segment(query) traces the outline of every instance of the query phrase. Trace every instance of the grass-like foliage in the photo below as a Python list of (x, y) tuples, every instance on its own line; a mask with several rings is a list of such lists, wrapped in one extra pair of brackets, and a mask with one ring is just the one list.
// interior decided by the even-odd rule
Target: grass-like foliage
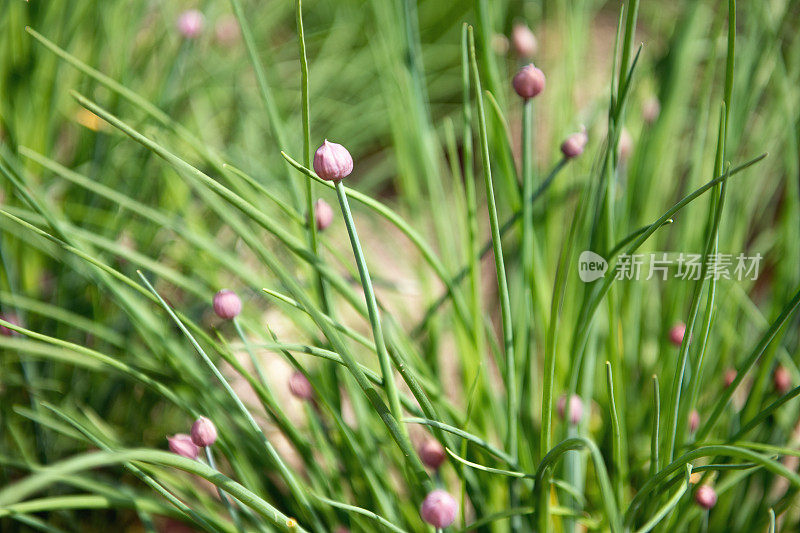
[(800, 43), (797, 1), (551, 1), (330, 0), (166, 2), (6, 0), (0, 20), (0, 531), (125, 531), (298, 532), (385, 531), (798, 531), (800, 486), (800, 318)]

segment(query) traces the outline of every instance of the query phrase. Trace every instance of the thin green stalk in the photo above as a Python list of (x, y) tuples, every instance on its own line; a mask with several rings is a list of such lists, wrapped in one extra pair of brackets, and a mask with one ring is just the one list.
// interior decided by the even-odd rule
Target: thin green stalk
[[(222, 488), (216, 486), (219, 497), (227, 509), (234, 522), (236, 525), (237, 531), (243, 532), (244, 530), (238, 513), (225, 492)], [(210, 446), (205, 446), (204, 450), (207, 462), (210, 468), (218, 472)]]
[[(462, 136), (462, 166), (464, 174), (464, 188), (466, 200), (468, 263), (452, 280), (451, 284), (456, 285), (468, 274), (469, 282), (473, 340), (476, 353), (485, 354), (485, 341), (484, 330), (482, 326), (482, 300), (480, 286), (481, 269), (480, 264), (480, 252), (478, 248), (478, 238), (479, 230), (477, 214), (477, 203), (474, 170), (472, 118), (472, 109), (470, 101), (470, 83), (468, 33), (468, 24), (463, 24), (462, 29), (461, 41), (462, 111), (463, 129)], [(435, 305), (430, 308), (438, 310), (439, 305)], [(437, 301), (445, 302), (441, 298)], [(446, 300), (447, 293), (443, 296)]]
[(650, 453), (650, 466), (649, 470), (651, 478), (661, 467), (659, 459), (659, 439), (660, 417), (660, 396), (658, 378), (656, 374), (652, 375), (654, 402), (654, 414), (652, 422), (653, 424), (652, 428)]
[(483, 169), (491, 231), (501, 311), (506, 370), (505, 381), (507, 400), (507, 418), (506, 447), (510, 455), (516, 459), (517, 455), (517, 430), (518, 410), (516, 388), (516, 364), (514, 350), (511, 310), (508, 286), (505, 269), (496, 202), (493, 187), (486, 121), (480, 77), (477, 64), (473, 31), (471, 27), (468, 30), (471, 66), (476, 95)]
[(337, 194), (358, 268), (364, 293), (372, 330), (390, 409), (391, 414), (396, 420), (400, 420), (402, 412), (391, 361), (385, 344), (377, 302), (366, 262), (357, 233), (354, 221), (351, 214), (346, 192), (340, 179), (335, 184)]
[[(302, 0), (296, 0), (296, 20), (301, 70), (301, 91), (303, 134), (303, 151), (304, 163), (307, 168), (311, 166), (310, 102), (309, 91), (309, 73), (304, 32), (302, 9)], [(313, 183), (309, 180), (305, 180), (306, 211), (307, 215), (306, 222), (310, 249), (315, 256), (319, 257), (317, 228), (314, 208)], [(315, 269), (315, 276), (321, 304), (324, 312), (330, 315), (330, 297), (323, 276)]]
[(616, 496), (618, 503), (622, 503), (623, 499), (624, 483), (623, 475), (624, 471), (623, 464), (623, 456), (622, 452), (620, 422), (614, 397), (614, 384), (611, 363), (606, 360), (606, 372), (609, 403), (609, 409), (612, 425), (612, 449), (616, 472), (615, 481)]
[[(534, 297), (533, 263), (534, 245), (533, 208), (532, 202), (524, 201), (522, 205), (521, 249), (522, 263), (523, 296), (524, 308), (522, 314), (523, 331), (517, 333), (523, 338), (524, 359), (523, 372), (523, 383), (520, 401), (523, 406), (531, 406), (533, 402), (533, 395), (532, 386), (523, 385), (530, 382), (534, 367), (533, 347)], [(522, 198), (526, 199), (533, 195), (533, 165), (534, 149), (532, 140), (533, 134), (533, 99), (527, 99), (523, 105), (522, 128)], [(518, 502), (512, 502), (511, 506), (516, 506)]]

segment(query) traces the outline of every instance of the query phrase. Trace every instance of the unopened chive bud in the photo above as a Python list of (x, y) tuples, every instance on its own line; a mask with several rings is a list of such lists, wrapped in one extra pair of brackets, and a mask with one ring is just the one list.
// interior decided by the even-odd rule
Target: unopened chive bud
[(696, 503), (701, 507), (706, 510), (713, 508), (717, 501), (717, 495), (714, 489), (708, 485), (701, 485), (696, 491), (694, 497)]
[(191, 459), (197, 459), (199, 452), (199, 448), (192, 440), (190, 435), (179, 433), (167, 438), (169, 450), (178, 455)]
[(352, 157), (346, 148), (340, 144), (330, 142), (326, 139), (322, 145), (315, 152), (313, 164), (314, 169), (318, 176), (324, 180), (331, 181), (338, 181), (346, 177), (352, 172), (354, 164)]
[(196, 420), (191, 429), (191, 440), (196, 446), (203, 447), (211, 446), (217, 439), (217, 431), (211, 420), (205, 417), (201, 417)]
[(291, 376), (289, 380), (289, 389), (293, 396), (302, 400), (311, 400), (313, 397), (313, 388), (307, 377), (301, 371), (295, 371)]
[(458, 512), (458, 505), (455, 499), (447, 492), (441, 489), (437, 489), (432, 491), (427, 495), (422, 504), (420, 510), (420, 514), (423, 520), (436, 528), (442, 529), (448, 527), (454, 522)]
[[(16, 326), (20, 325), (17, 317), (13, 314), (0, 314), (0, 319), (1, 319)], [(10, 328), (0, 325), (0, 335), (7, 336), (12, 336), (16, 334), (16, 332)]]
[(633, 149), (633, 139), (631, 135), (626, 128), (623, 128), (620, 133), (618, 145), (618, 156), (620, 161), (624, 162), (628, 161), (632, 153)]
[(418, 454), (423, 464), (429, 468), (435, 470), (439, 469), (446, 459), (446, 452), (443, 446), (435, 438), (426, 438), (420, 445), (418, 448)]
[(658, 117), (660, 113), (660, 103), (657, 97), (653, 96), (643, 102), (642, 109), (642, 114), (643, 120), (648, 124), (653, 124)]
[(686, 329), (686, 325), (682, 322), (679, 322), (672, 326), (669, 332), (669, 339), (672, 344), (678, 347), (681, 346)]
[(544, 89), (546, 84), (545, 74), (531, 63), (523, 67), (519, 71), (514, 77), (512, 82), (514, 89), (519, 96), (526, 100), (534, 97), (541, 93)]
[(200, 11), (192, 9), (181, 13), (177, 21), (177, 28), (181, 35), (186, 38), (195, 38), (202, 32), (205, 20), (204, 16)]
[(231, 46), (239, 40), (240, 36), (240, 27), (234, 15), (227, 15), (218, 20), (215, 26), (215, 35), (218, 42), (225, 46)]
[(334, 212), (331, 206), (327, 202), (322, 199), (318, 199), (314, 204), (314, 214), (317, 230), (322, 231), (329, 227), (333, 220), (334, 216)]
[(792, 387), (792, 381), (788, 370), (784, 366), (779, 364), (776, 367), (773, 374), (773, 384), (776, 392), (781, 395), (787, 393)]
[(694, 433), (698, 428), (700, 424), (700, 416), (697, 410), (693, 409), (690, 414), (688, 423), (689, 425), (689, 429), (690, 433)]
[(724, 374), (724, 383), (725, 387), (729, 387), (735, 380), (737, 376), (737, 371), (733, 368), (727, 368)]
[[(576, 394), (571, 395), (569, 398), (569, 405), (567, 407), (567, 395), (563, 393), (559, 398), (557, 405), (557, 411), (562, 420), (568, 419), (571, 424), (574, 425), (578, 424), (582, 418), (583, 414), (583, 403), (580, 397)], [(570, 410), (567, 413), (567, 408)]]
[(236, 293), (227, 289), (223, 289), (216, 293), (213, 299), (213, 308), (215, 313), (222, 319), (231, 319), (239, 315), (242, 309), (242, 302)]
[(580, 156), (583, 152), (588, 141), (588, 138), (585, 127), (582, 127), (580, 132), (574, 133), (567, 137), (561, 146), (561, 151), (565, 158), (570, 159)]
[(518, 23), (513, 26), (511, 39), (516, 55), (522, 59), (529, 59), (535, 55), (538, 49), (538, 42), (534, 34), (526, 24), (522, 23)]

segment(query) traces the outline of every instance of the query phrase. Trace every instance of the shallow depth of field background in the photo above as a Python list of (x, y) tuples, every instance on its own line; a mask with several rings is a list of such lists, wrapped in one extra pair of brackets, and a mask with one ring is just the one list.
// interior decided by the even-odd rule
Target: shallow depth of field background
[[(304, 247), (306, 179), (281, 154), (303, 163), (301, 76), (294, 0), (241, 1), (270, 90), (267, 109), (229, 1), (0, 1), (0, 312), (36, 334), (0, 335), (0, 531), (178, 531), (187, 518), (119, 464), (54, 476), (20, 501), (9, 487), (47, 466), (96, 449), (166, 448), (166, 435), (188, 431), (196, 413), (208, 415), (221, 431), (216, 451), (219, 469), (307, 528), (303, 509), (263, 450), (262, 444), (179, 329), (143, 286), (138, 269), (185, 321), (207, 334), (201, 342), (310, 496), (324, 530), (382, 531), (385, 525), (314, 495), (373, 511), (404, 531), (427, 531), (419, 516), (420, 492), (388, 432), (344, 367), (303, 352), (306, 346), (332, 349), (307, 314), (261, 290), (290, 293), (259, 257), (259, 250), (281, 264), (313, 301), (318, 301), (316, 272), (278, 237), (80, 103), (83, 97), (234, 191)], [(609, 96), (618, 83), (613, 63), (620, 1), (427, 0), (304, 0), (303, 12), (309, 69), (311, 149), (327, 138), (348, 147), (356, 163), (346, 185), (391, 207), (424, 239), (451, 278), (470, 263), (470, 223), (476, 221), (478, 248), (490, 238), (474, 82), (468, 90), (471, 118), (465, 130), (462, 54), (463, 23), (474, 25), (494, 187), (501, 224), (520, 209), (521, 154), (531, 154), (535, 187), (560, 163), (560, 142), (585, 125), (590, 139), (583, 155), (567, 163), (533, 207), (532, 280), (523, 270), (521, 221), (503, 236), (517, 359), (518, 461), (514, 466), (449, 433), (447, 447), (470, 462), (499, 470), (534, 473), (547, 450), (540, 449), (546, 344), (555, 356), (551, 447), (568, 437), (589, 437), (603, 455), (621, 516), (653, 475), (663, 468), (671, 398), (682, 351), (668, 340), (672, 325), (688, 321), (696, 283), (680, 279), (616, 281), (588, 324), (583, 312), (591, 289), (578, 278), (577, 257), (584, 250), (607, 251), (713, 178), (728, 48), (728, 1), (641, 1), (630, 59), (639, 53), (622, 117), (630, 152), (613, 158), (611, 199), (598, 191), (607, 147)], [(745, 375), (741, 369), (800, 285), (800, 1), (762, 0), (737, 5), (735, 55), (724, 161), (733, 168), (768, 151), (769, 156), (728, 180), (716, 244), (719, 252), (762, 256), (758, 280), (723, 279), (703, 286), (679, 405), (674, 458), (711, 443), (756, 451), (767, 463), (716, 453), (689, 459), (697, 473), (689, 484), (679, 469), (649, 494), (628, 527), (635, 531), (665, 507), (669, 510), (655, 531), (796, 531), (800, 518), (797, 449), (800, 321), (792, 312)], [(457, 285), (468, 319), (459, 318), (450, 299), (426, 318), (426, 310), (447, 290), (430, 263), (395, 225), (362, 203), (350, 201), (379, 302), (388, 343), (416, 374), (444, 422), (506, 450), (507, 414), (501, 305), (491, 251), (478, 265), (480, 272)], [(518, 480), (519, 502), (509, 502), (508, 476), (451, 460), (432, 479), (463, 503), (453, 532), (492, 515), (481, 531), (529, 531), (540, 525), (532, 480)], [(585, 452), (570, 452), (552, 470), (549, 526), (553, 531), (613, 529), (592, 461)], [(320, 235), (322, 260), (354, 299), (331, 288), (332, 316), (342, 328), (372, 340), (348, 235), (334, 192), (314, 183), (314, 196), (332, 204), (335, 222)], [(702, 253), (716, 188), (690, 203), (645, 242), (640, 252)], [(510, 81), (523, 62), (508, 41), (513, 25), (528, 23), (539, 41), (533, 61), (547, 76), (546, 90), (534, 100), (532, 142), (521, 146), (521, 102)], [(232, 362), (254, 375), (242, 338), (211, 310), (212, 295), (221, 288), (234, 289), (245, 303), (240, 325), (267, 374), (266, 386), (293, 433), (288, 436)], [(147, 471), (188, 505), (232, 528), (228, 512), (211, 484), (167, 466), (150, 464)], [(685, 426), (695, 408), (704, 427), (726, 389), (724, 374), (739, 369), (741, 382), (700, 442)], [(126, 89), (127, 96), (81, 71), (26, 32), (26, 26)], [(306, 370), (324, 401), (314, 404), (293, 398), (287, 385), (295, 364)], [(584, 416), (576, 427), (557, 417), (556, 399), (570, 389), (584, 397)], [(185, 39), (175, 27), (182, 11), (200, 9), (206, 20), (199, 36)], [(709, 513), (694, 504), (693, 487), (713, 484), (720, 500)], [(561, 257), (566, 260), (557, 331), (547, 342)], [(379, 373), (377, 354), (347, 338), (361, 364)], [(431, 435), (429, 427), (401, 420), (415, 445)], [(787, 400), (746, 433), (736, 433), (782, 396)], [(776, 391), (773, 375), (778, 365), (792, 377), (790, 390)], [(650, 464), (654, 420), (660, 422), (658, 469)], [(475, 182), (478, 210), (471, 218), (464, 177)], [(179, 403), (136, 378), (136, 371), (165, 386)], [(466, 476), (479, 488), (480, 504), (462, 495)], [(56, 499), (48, 506), (14, 509), (22, 500)], [(248, 174), (267, 191), (247, 184), (226, 163)], [(615, 402), (610, 402), (606, 362), (612, 363)], [(659, 413), (654, 399), (653, 374), (660, 382)], [(465, 168), (465, 131), (473, 159)], [(398, 373), (401, 394), (415, 401)], [(98, 495), (80, 505), (71, 495)], [(73, 349), (77, 344), (108, 360)], [(292, 359), (276, 343), (291, 345)]]

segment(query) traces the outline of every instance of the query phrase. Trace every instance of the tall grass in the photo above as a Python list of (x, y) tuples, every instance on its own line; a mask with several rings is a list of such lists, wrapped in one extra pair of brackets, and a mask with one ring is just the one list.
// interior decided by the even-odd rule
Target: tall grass
[[(427, 531), (419, 506), (433, 488), (443, 488), (460, 503), (453, 531), (794, 531), (800, 524), (797, 419), (800, 282), (799, 41), (793, 29), (798, 2), (543, 2), (339, 1), (158, 3), (78, 0), (70, 3), (7, 2), (0, 14), (0, 327), (0, 477), (0, 529), (56, 531), (171, 530), (181, 524), (203, 531)], [(534, 61), (547, 75), (546, 90), (525, 102), (511, 89), (511, 77), (527, 60), (504, 48), (514, 23), (529, 23), (540, 41)], [(347, 146), (356, 162), (353, 174), (339, 183), (324, 182), (312, 169), (312, 152), (326, 137)], [(197, 461), (167, 452), (166, 435), (186, 433), (199, 415), (213, 420), (220, 439)], [(661, 255), (698, 254), (702, 266), (697, 280), (648, 270)], [(711, 258), (730, 253), (732, 275), (738, 254), (762, 257), (757, 277), (715, 277)], [(211, 311), (212, 296), (223, 287), (238, 292), (245, 310), (231, 321)], [(189, 6), (202, 10), (206, 26), (197, 38), (181, 37), (174, 20)], [(605, 276), (586, 283), (577, 274), (585, 250), (608, 261)], [(425, 468), (416, 448), (430, 438), (444, 446), (447, 459), (439, 469)], [(578, 158), (563, 157), (558, 145), (585, 123), (590, 143)], [(331, 226), (319, 232), (311, 213), (318, 197), (342, 208)], [(639, 280), (616, 278), (634, 254), (646, 257)], [(713, 486), (719, 500), (707, 511), (693, 499), (699, 485)], [(289, 381), (308, 378), (313, 398), (292, 398)], [(669, 337), (676, 323), (687, 325), (679, 347)], [(774, 377), (778, 366), (791, 377), (788, 389)], [(583, 411), (569, 421), (572, 394)]]

